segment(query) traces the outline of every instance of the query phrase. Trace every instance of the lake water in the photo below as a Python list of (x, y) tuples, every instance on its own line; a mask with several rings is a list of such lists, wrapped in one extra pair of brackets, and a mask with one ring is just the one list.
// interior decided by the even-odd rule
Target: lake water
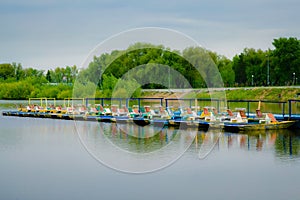
[[(0, 199), (10, 200), (59, 199), (150, 199), (287, 199), (299, 199), (300, 193), (300, 132), (287, 130), (274, 132), (245, 134), (221, 133), (214, 131), (205, 132), (190, 130), (179, 131), (175, 129), (155, 128), (147, 127), (143, 128), (132, 125), (127, 125), (89, 122), (89, 123), (50, 119), (40, 119), (0, 116)], [(8, 110), (14, 103), (3, 105), (3, 101), (0, 110)], [(120, 171), (135, 172), (140, 174), (125, 173)], [(155, 171), (150, 173), (142, 173), (148, 171)]]

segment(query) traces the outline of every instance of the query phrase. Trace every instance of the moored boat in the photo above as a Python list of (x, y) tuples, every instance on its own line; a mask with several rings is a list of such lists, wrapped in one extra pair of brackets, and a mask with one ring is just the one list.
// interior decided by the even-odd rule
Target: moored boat
[(293, 121), (277, 121), (272, 113), (267, 113), (265, 118), (264, 120), (260, 120), (257, 122), (246, 122), (248, 123), (243, 122), (239, 123), (235, 122), (225, 122), (224, 125), (224, 130), (230, 132), (252, 131), (267, 130), (287, 129), (292, 126), (295, 122)]

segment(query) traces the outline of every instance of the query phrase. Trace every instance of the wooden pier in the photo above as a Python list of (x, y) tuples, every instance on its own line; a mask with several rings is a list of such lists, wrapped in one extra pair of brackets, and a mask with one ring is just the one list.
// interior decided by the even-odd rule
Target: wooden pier
[[(294, 128), (300, 128), (300, 109), (293, 107), (298, 105), (300, 99), (290, 99), (286, 101), (259, 100), (235, 100), (213, 99), (207, 99), (179, 98), (180, 99), (172, 98), (125, 98), (86, 98), (80, 100), (87, 108), (91, 102), (99, 104), (105, 106), (107, 102), (112, 104), (112, 102), (118, 102), (120, 107), (124, 106), (129, 107), (131, 101), (137, 102), (139, 112), (143, 111), (143, 107), (151, 102), (162, 107), (169, 108), (175, 105), (182, 105), (177, 102), (186, 102), (183, 104), (187, 107), (193, 108), (196, 112), (199, 111), (199, 103), (202, 103), (203, 105), (212, 106), (217, 109), (218, 113), (222, 113), (223, 109), (233, 109), (230, 104), (242, 104), (246, 109), (246, 114), (248, 118), (255, 117), (255, 108), (258, 108), (252, 104), (259, 104), (263, 103), (267, 107), (266, 105), (278, 105), (277, 112), (270, 110), (261, 110), (265, 113), (269, 112), (273, 113), (276, 119), (280, 121), (288, 121), (286, 120), (296, 121)], [(94, 120), (94, 117), (86, 118), (80, 115), (70, 115), (63, 113), (59, 114), (57, 113), (29, 112), (25, 112), (23, 110), (19, 111), (3, 111), (2, 115), (7, 115), (27, 117), (51, 118), (62, 119), (81, 119)], [(42, 98), (41, 102), (47, 103), (47, 98)], [(109, 120), (110, 117), (102, 117), (101, 119)], [(71, 98), (66, 100), (69, 106)], [(30, 99), (31, 101), (37, 99)], [(54, 101), (56, 99), (50, 99)]]

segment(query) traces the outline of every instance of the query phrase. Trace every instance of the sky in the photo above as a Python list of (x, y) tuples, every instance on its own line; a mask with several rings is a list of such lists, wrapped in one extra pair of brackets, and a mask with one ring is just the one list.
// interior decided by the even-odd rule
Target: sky
[(41, 69), (46, 69), (76, 65), (80, 67), (88, 55), (97, 45), (113, 35), (131, 29), (145, 27), (158, 27), (172, 29), (187, 35), (195, 40), (203, 47), (230, 58), (242, 52), (245, 47), (265, 50), (273, 48), (272, 42), (275, 38), (284, 37), (295, 37), (300, 38), (300, 11), (300, 1), (296, 0), (188, 0), (153, 0), (149, 1), (135, 0), (120, 1), (116, 0), (0, 0), (0, 63), (21, 63), (23, 67), (31, 67)]

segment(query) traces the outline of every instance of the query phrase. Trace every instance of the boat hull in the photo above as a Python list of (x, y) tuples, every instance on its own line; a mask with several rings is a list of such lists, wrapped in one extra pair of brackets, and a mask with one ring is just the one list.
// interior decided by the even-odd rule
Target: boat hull
[(224, 130), (227, 131), (232, 132), (251, 131), (255, 131), (270, 130), (287, 129), (292, 126), (295, 122), (293, 121), (281, 121), (283, 122), (279, 122), (267, 124), (246, 123), (224, 123)]
[(150, 124), (151, 123), (150, 119), (145, 118), (141, 117), (135, 117), (134, 119), (133, 117), (133, 122), (136, 124), (140, 126), (145, 126)]

